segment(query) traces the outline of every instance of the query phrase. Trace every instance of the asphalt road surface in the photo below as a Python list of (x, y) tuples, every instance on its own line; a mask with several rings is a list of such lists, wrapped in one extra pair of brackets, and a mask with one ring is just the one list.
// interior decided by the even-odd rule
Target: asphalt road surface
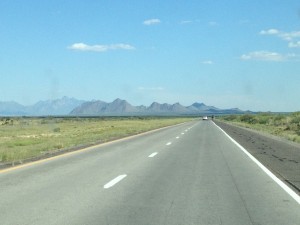
[(252, 154), (256, 158), (272, 171), (277, 176), (284, 182), (288, 184), (294, 191), (300, 194), (300, 144), (295, 143), (288, 141), (282, 139), (271, 135), (262, 135), (258, 132), (253, 130), (248, 129), (239, 127), (225, 123), (217, 121), (216, 124), (226, 131), (230, 136), (236, 140)]
[(236, 225), (284, 225), (300, 225), (300, 203), (298, 198), (281, 187), (211, 121), (194, 121), (132, 138), (103, 145), (46, 160), (15, 169), (4, 170), (0, 172), (0, 225), (91, 225), (120, 224), (137, 225), (152, 224), (189, 225), (193, 224)]

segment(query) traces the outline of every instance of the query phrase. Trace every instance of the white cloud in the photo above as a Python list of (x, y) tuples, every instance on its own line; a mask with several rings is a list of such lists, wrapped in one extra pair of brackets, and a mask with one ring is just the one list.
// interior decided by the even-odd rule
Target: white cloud
[(131, 50), (136, 49), (132, 46), (127, 44), (118, 43), (120, 44), (102, 45), (88, 45), (84, 43), (75, 43), (68, 47), (68, 48), (72, 50), (83, 51), (89, 51), (100, 52), (104, 52), (110, 50)]
[(145, 25), (153, 25), (161, 23), (162, 22), (158, 19), (148, 19), (150, 20), (146, 20), (142, 23)]
[(241, 57), (242, 60), (249, 60), (266, 61), (283, 61), (289, 58), (289, 56), (285, 56), (281, 54), (276, 52), (262, 51), (254, 51), (256, 52), (251, 52), (247, 54), (243, 54)]
[(274, 35), (283, 40), (289, 42), (288, 47), (292, 48), (299, 47), (300, 47), (300, 31), (285, 32), (277, 30), (278, 29), (271, 29), (267, 30), (264, 30), (260, 31), (260, 34), (263, 35)]
[(291, 48), (300, 48), (300, 41), (296, 41), (298, 42), (289, 42), (289, 45), (287, 45)]
[(300, 38), (300, 31), (294, 31), (292, 32), (283, 32), (279, 34), (279, 38), (280, 37), (285, 40), (288, 41), (292, 41), (292, 40)]
[(276, 29), (271, 29), (267, 30), (263, 30), (259, 33), (262, 35), (272, 35), (279, 34), (279, 31)]
[(201, 62), (203, 64), (209, 64), (209, 65), (213, 64), (213, 61), (209, 60), (206, 60)]

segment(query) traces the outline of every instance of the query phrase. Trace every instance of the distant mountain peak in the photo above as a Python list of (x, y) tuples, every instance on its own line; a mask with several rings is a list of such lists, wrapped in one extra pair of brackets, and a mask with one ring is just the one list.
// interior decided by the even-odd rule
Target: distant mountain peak
[(65, 115), (69, 114), (71, 110), (72, 110), (76, 107), (82, 104), (85, 101), (74, 99), (76, 98), (69, 98), (65, 96), (63, 98), (57, 99), (43, 100), (39, 101), (33, 105), (28, 106), (24, 106), (17, 103), (11, 104), (13, 103), (4, 103), (0, 102), (0, 115), (22, 116), (28, 116), (26, 115), (35, 116), (59, 115)]
[(203, 103), (200, 103), (196, 102), (192, 104), (192, 106), (197, 107), (207, 106)]
[(116, 99), (112, 102), (123, 102), (126, 101), (119, 98)]
[(0, 116), (36, 116), (59, 115), (61, 116), (70, 114), (71, 115), (122, 115), (185, 115), (216, 114), (220, 114), (224, 113), (228, 114), (237, 113), (246, 113), (238, 108), (226, 109), (219, 109), (213, 106), (208, 106), (203, 103), (196, 102), (189, 106), (184, 106), (177, 102), (173, 104), (153, 102), (150, 106), (133, 106), (125, 100), (118, 98), (113, 101), (114, 102), (109, 103), (99, 100), (85, 101), (67, 97), (67, 96), (61, 97), (63, 98), (40, 101), (33, 105), (29, 106), (24, 106), (13, 101), (7, 102), (0, 102)]

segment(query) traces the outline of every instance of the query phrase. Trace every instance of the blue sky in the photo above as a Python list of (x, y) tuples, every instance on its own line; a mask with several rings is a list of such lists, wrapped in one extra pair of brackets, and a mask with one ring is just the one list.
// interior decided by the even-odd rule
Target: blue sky
[(110, 102), (117, 98), (125, 99), (134, 105), (150, 105), (153, 101), (173, 103), (178, 102), (184, 105), (189, 105), (195, 102), (201, 102), (221, 108), (237, 108), (261, 111), (300, 111), (300, 2), (296, 0), (234, 0), (230, 1), (220, 0), (135, 1), (131, 0), (50, 0), (0, 0), (0, 80), (1, 84), (0, 101), (15, 101), (27, 105), (32, 104), (39, 100), (54, 99), (66, 96), (86, 100), (97, 99)]

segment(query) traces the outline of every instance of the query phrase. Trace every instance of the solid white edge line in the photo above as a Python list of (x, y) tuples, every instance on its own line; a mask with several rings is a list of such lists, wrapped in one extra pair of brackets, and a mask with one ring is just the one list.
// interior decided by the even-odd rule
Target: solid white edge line
[(155, 152), (151, 154), (147, 157), (151, 158), (157, 155), (158, 153), (159, 152)]
[(120, 175), (109, 182), (102, 187), (105, 189), (106, 189), (110, 188), (119, 182), (127, 176), (125, 173), (124, 175)]
[(172, 142), (169, 142), (166, 144), (167, 146), (172, 144)]
[(272, 179), (285, 191), (299, 204), (300, 204), (300, 196), (294, 192), (294, 191), (278, 178), (268, 169), (253, 156), (242, 146), (230, 136), (221, 128), (213, 122), (213, 124), (221, 130), (229, 139), (243, 151), (246, 155), (262, 169), (268, 176)]

